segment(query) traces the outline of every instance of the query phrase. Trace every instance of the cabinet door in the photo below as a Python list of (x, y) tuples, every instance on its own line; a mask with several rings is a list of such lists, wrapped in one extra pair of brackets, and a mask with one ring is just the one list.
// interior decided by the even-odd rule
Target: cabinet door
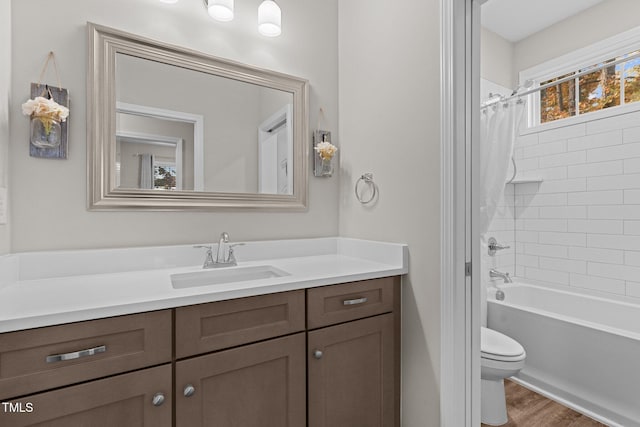
[(178, 426), (201, 427), (217, 426), (232, 427), (304, 427), (306, 423), (305, 333), (294, 335), (253, 344), (177, 362), (176, 367), (176, 422)]
[[(148, 369), (51, 391), (13, 400), (4, 401), (0, 410), (0, 426), (7, 427), (39, 426), (56, 427), (86, 426), (95, 427), (170, 427), (172, 421), (171, 406), (171, 365), (166, 365)], [(162, 403), (153, 400), (159, 398), (159, 392), (165, 397)]]
[(395, 425), (394, 356), (394, 321), (393, 314), (386, 314), (321, 329), (308, 333), (308, 363), (309, 427), (391, 427)]

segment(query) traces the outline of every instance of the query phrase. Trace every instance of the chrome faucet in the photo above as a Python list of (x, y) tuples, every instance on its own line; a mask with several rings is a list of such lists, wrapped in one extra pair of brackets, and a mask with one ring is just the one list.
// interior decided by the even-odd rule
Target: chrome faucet
[(203, 265), (204, 269), (224, 267), (236, 266), (237, 264), (233, 249), (236, 246), (243, 245), (244, 243), (229, 244), (229, 236), (227, 232), (223, 232), (220, 236), (217, 252), (215, 259), (213, 257), (213, 247), (210, 245), (196, 245), (195, 248), (207, 248), (205, 263)]
[(502, 278), (504, 281), (504, 283), (512, 283), (512, 280), (508, 272), (506, 273), (501, 272), (495, 269), (491, 269), (489, 273), (491, 278)]
[(227, 232), (222, 232), (220, 235), (217, 253), (216, 259), (216, 263), (223, 264), (229, 262), (229, 259), (232, 254), (232, 252), (228, 246), (229, 240), (229, 236)]

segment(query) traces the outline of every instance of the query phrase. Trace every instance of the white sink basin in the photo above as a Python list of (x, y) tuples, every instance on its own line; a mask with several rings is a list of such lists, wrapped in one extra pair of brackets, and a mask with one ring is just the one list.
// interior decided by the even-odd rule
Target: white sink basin
[(235, 282), (249, 281), (287, 276), (291, 274), (271, 266), (265, 265), (266, 266), (233, 267), (220, 269), (206, 270), (190, 273), (175, 274), (170, 276), (174, 288), (178, 289), (183, 288), (223, 284)]

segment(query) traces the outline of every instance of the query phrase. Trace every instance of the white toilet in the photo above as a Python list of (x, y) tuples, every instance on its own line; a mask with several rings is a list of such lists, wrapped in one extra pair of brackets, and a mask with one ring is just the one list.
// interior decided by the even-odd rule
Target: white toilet
[(518, 373), (524, 366), (526, 354), (524, 348), (515, 340), (497, 331), (482, 327), (481, 332), (481, 422), (493, 426), (503, 425), (508, 421), (504, 388), (504, 378), (510, 377)]

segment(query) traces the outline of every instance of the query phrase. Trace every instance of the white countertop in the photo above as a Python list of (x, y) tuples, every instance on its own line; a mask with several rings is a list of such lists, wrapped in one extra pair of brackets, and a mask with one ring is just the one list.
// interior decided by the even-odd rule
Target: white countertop
[(268, 265), (287, 272), (287, 276), (238, 282), (174, 289), (170, 278), (172, 274), (204, 271), (201, 264), (205, 251), (188, 246), (180, 246), (30, 253), (10, 255), (0, 258), (0, 332), (4, 332), (162, 309), (221, 300), (404, 274), (408, 273), (408, 249), (406, 245), (340, 238), (323, 238), (246, 243), (234, 249), (239, 267)]

